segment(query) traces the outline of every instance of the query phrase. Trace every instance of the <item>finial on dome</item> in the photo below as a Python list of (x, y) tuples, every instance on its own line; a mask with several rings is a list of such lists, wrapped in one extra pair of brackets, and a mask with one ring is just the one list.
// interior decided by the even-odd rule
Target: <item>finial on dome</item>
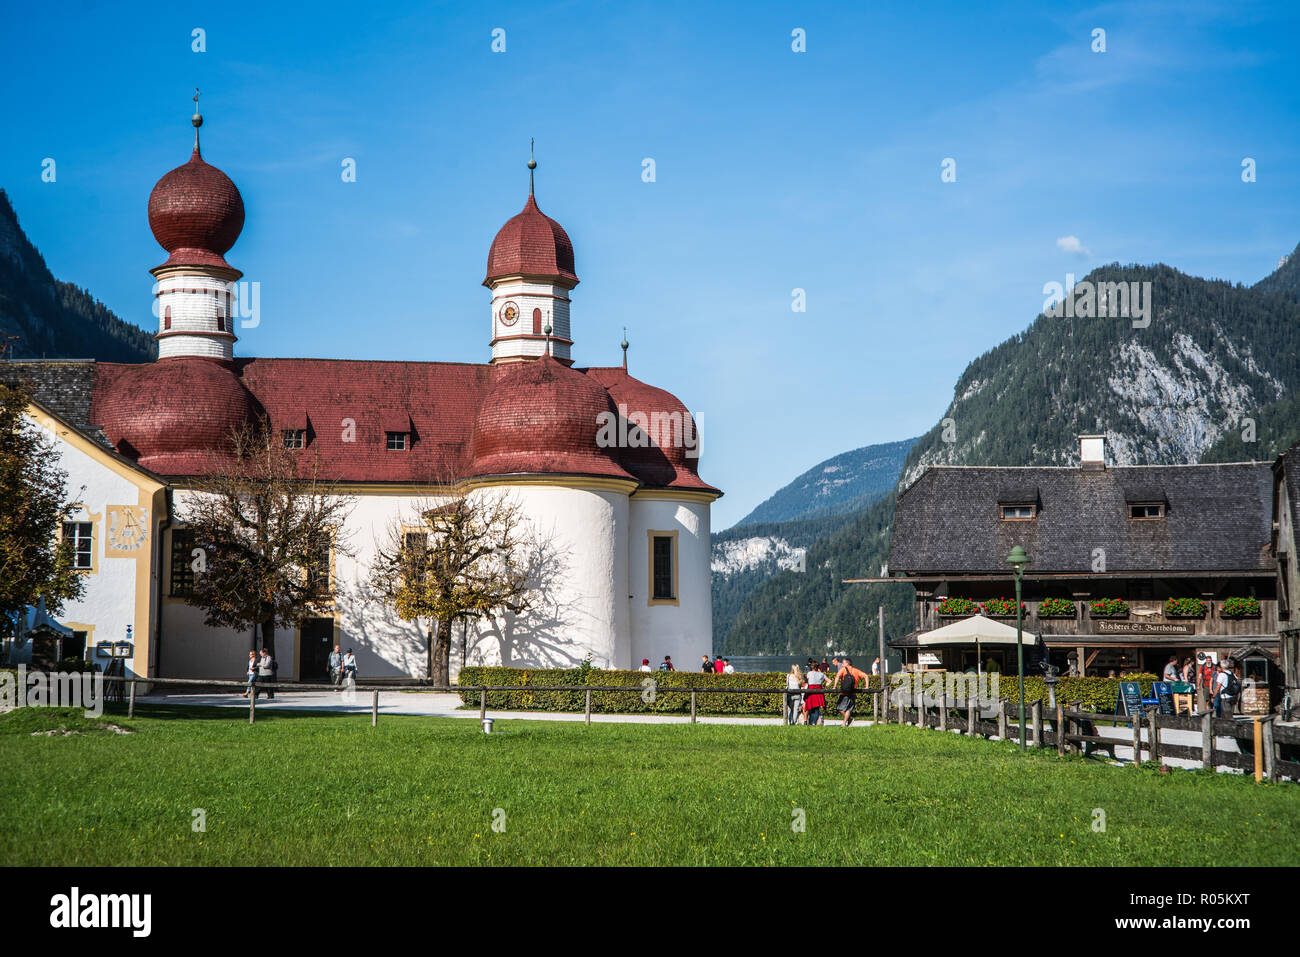
[(530, 171), (530, 197), (534, 194), (534, 171), (537, 166), (534, 155), (534, 139), (530, 137), (530, 158), (527, 165)]
[(543, 331), (546, 337), (546, 355), (551, 355), (551, 337), (553, 329), (548, 317), (548, 320), (543, 329)]
[(627, 353), (629, 346), (626, 334), (626, 327), (623, 328), (623, 338), (620, 345), (623, 353), (623, 358), (622, 367), (625, 372), (627, 369)]
[(195, 103), (195, 111), (192, 117), (191, 122), (195, 129), (195, 137), (194, 152), (198, 154), (200, 150), (199, 137), (199, 129), (203, 123), (203, 118), (198, 109), (198, 103), (200, 95), (199, 87), (196, 87), (196, 93), (192, 98)]

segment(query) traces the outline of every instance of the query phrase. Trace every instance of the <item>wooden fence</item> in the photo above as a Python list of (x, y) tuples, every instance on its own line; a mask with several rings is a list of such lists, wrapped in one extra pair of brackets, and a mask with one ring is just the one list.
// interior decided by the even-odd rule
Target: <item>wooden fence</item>
[[(1282, 758), (1280, 746), (1300, 747), (1300, 727), (1278, 725), (1274, 715), (1245, 720), (1219, 719), (1208, 713), (1197, 717), (1162, 715), (1153, 707), (1131, 716), (1082, 711), (1081, 702), (1065, 705), (1058, 701), (1053, 715), (1040, 699), (1026, 706), (1026, 747), (1052, 747), (1061, 755), (1108, 751), (1114, 759), (1116, 746), (1132, 748), (1131, 764), (1162, 763), (1166, 757), (1197, 761), (1207, 770), (1222, 767), (1255, 773), (1257, 779), (1300, 781), (1300, 762)], [(1009, 699), (958, 698), (952, 695), (919, 695), (906, 688), (893, 689), (882, 720), (1005, 740), (1019, 740), (1019, 728)], [(1162, 732), (1179, 731), (1200, 733), (1201, 745), (1176, 744), (1162, 739)], [(1097, 726), (1103, 722), (1128, 728), (1124, 738), (1100, 735)], [(1216, 738), (1230, 738), (1242, 743), (1240, 752), (1225, 751), (1216, 746)], [(989, 710), (995, 713), (991, 720), (984, 716)]]
[[(1054, 714), (1044, 717), (1044, 703), (1039, 699), (1026, 706), (1026, 744), (1034, 748), (1054, 747), (1060, 755), (1108, 751), (1114, 758), (1116, 745), (1131, 747), (1135, 766), (1148, 761), (1159, 763), (1166, 757), (1197, 761), (1207, 770), (1223, 766), (1256, 774), (1257, 779), (1300, 781), (1300, 762), (1282, 758), (1280, 746), (1300, 747), (1300, 727), (1278, 726), (1273, 715), (1246, 721), (1215, 718), (1208, 713), (1198, 717), (1160, 715), (1153, 707), (1133, 716), (1084, 712), (1081, 703), (1057, 704)], [(1009, 741), (1013, 727), (1018, 740), (1020, 726), (1011, 718), (1011, 703), (1006, 697), (991, 701), (975, 695), (966, 696), (922, 694), (898, 687), (857, 689), (857, 717), (866, 718), (864, 699), (870, 698), (870, 718), (880, 724), (896, 723)], [(415, 691), (478, 694), (480, 719), (487, 719), (487, 692), (554, 691), (585, 692), (585, 724), (591, 724), (592, 692), (643, 694), (645, 689), (635, 686), (410, 685), (350, 686), (348, 692), (371, 695), (372, 726), (378, 724), (380, 691)], [(727, 694), (779, 695), (784, 706), (791, 696), (814, 694), (836, 695), (835, 689), (711, 688), (678, 688), (655, 685), (655, 693), (690, 693), (690, 722), (696, 722), (698, 695)], [(125, 684), (129, 717), (134, 715), (137, 685), (244, 689), (245, 682), (198, 679), (141, 678), (105, 675), (105, 684)], [(339, 690), (336, 684), (258, 684), (257, 693)], [(1200, 747), (1163, 741), (1161, 731), (1200, 732)], [(1127, 724), (1130, 734), (1121, 738), (1097, 734), (1098, 723)], [(1247, 743), (1240, 752), (1219, 750), (1215, 739), (1224, 737)], [(255, 722), (257, 694), (249, 698), (249, 723)], [(984, 715), (987, 711), (995, 712), (992, 721)]]

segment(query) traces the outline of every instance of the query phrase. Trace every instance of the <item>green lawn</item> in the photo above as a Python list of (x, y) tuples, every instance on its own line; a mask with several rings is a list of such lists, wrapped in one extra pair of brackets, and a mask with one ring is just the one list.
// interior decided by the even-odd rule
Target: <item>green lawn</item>
[[(0, 813), (0, 865), (243, 864), (294, 865), (450, 864), (975, 864), (1186, 865), (1299, 863), (1300, 793), (1294, 785), (1261, 785), (1237, 776), (1125, 768), (1042, 752), (1021, 756), (1011, 745), (898, 726), (879, 728), (596, 724), (501, 720), (487, 737), (473, 720), (386, 716), (372, 729), (367, 715), (299, 715), (266, 711), (251, 728), (236, 710), (144, 708), (134, 720), (105, 716), (136, 733), (121, 736), (80, 722), (78, 735), (33, 737), (31, 731), (60, 724), (59, 715), (30, 708), (0, 717), (0, 755), (5, 771)], [(1106, 832), (1092, 830), (1094, 807), (1106, 812)], [(206, 831), (190, 826), (197, 807), (206, 810)], [(496, 808), (504, 810), (504, 831), (492, 830)], [(792, 830), (796, 810), (805, 814), (806, 831)]]

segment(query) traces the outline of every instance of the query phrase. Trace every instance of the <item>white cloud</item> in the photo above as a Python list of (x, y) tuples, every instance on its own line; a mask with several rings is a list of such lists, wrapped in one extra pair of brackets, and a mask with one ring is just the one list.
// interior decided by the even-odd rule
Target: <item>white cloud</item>
[(1071, 235), (1061, 237), (1056, 240), (1056, 245), (1062, 250), (1068, 253), (1081, 256), (1091, 256), (1091, 251), (1081, 243), (1077, 236)]

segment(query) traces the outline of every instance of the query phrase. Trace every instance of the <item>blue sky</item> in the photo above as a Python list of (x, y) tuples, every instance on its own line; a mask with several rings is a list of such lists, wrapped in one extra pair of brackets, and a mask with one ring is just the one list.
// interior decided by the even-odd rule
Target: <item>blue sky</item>
[[(572, 299), (578, 365), (615, 365), (626, 325), (632, 374), (677, 393), (698, 415), (704, 439), (703, 477), (727, 491), (713, 513), (721, 529), (817, 461), (854, 447), (917, 435), (940, 419), (966, 362), (1029, 324), (1043, 306), (1043, 284), (1106, 262), (1166, 262), (1195, 274), (1255, 283), (1300, 241), (1300, 9), (1294, 4), (828, 4), (702, 3), (314, 4), (293, 11), (256, 3), (116, 5), (74, 2), (11, 7), (0, 43), (0, 181), (56, 277), (85, 286), (123, 318), (153, 328), (150, 268), (164, 260), (144, 217), (153, 182), (189, 157), (193, 87), (202, 87), (204, 157), (233, 178), (245, 198), (247, 225), (227, 259), (261, 286), (262, 321), (235, 345), (239, 355), (487, 361), (490, 295), (480, 284), (491, 237), (526, 199), (528, 139), (536, 136), (538, 204), (573, 237), (581, 282)], [(342, 158), (357, 160), (357, 182), (341, 181)], [(1256, 160), (1257, 182), (1241, 182), (1243, 158)], [(41, 182), (43, 158), (56, 159), (57, 181)], [(807, 312), (792, 312), (792, 289), (806, 290)], [(956, 182), (941, 183), (941, 162), (956, 160)], [(806, 30), (806, 53), (791, 51), (793, 29)], [(206, 30), (206, 52), (192, 52), (192, 29)], [(1106, 30), (1106, 53), (1092, 53), (1094, 28)], [(506, 52), (491, 51), (493, 29), (505, 29)], [(656, 182), (641, 181), (645, 157), (656, 160)]]

